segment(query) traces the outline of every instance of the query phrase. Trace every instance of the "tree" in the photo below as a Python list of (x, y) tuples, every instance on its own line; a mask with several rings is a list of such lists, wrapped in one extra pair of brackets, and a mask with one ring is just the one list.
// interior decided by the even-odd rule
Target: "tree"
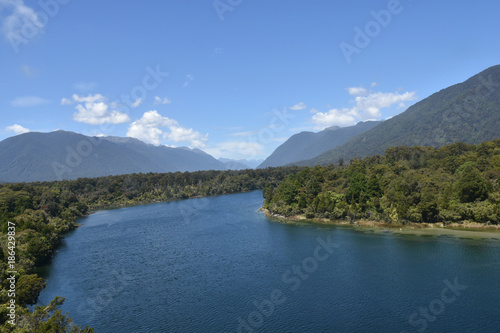
[(35, 274), (26, 275), (24, 274), (18, 278), (16, 285), (16, 293), (18, 304), (25, 305), (27, 304), (32, 305), (36, 303), (39, 294), (45, 286), (44, 280)]
[(355, 171), (352, 175), (349, 182), (349, 186), (347, 198), (349, 203), (359, 202), (361, 198), (366, 197), (362, 194), (366, 193), (366, 179), (364, 174), (358, 171)]
[(306, 192), (308, 195), (312, 195), (314, 197), (318, 195), (318, 194), (321, 190), (321, 186), (320, 184), (315, 177), (316, 176), (312, 176), (308, 181), (306, 185)]
[(382, 195), (382, 191), (380, 187), (380, 183), (378, 178), (374, 175), (372, 175), (369, 180), (367, 184), (367, 194), (368, 198), (375, 197), (381, 197)]
[(484, 179), (474, 166), (468, 163), (459, 174), (459, 178), (457, 184), (457, 193), (460, 200), (463, 203), (473, 202), (477, 200), (484, 201), (488, 196), (487, 187)]

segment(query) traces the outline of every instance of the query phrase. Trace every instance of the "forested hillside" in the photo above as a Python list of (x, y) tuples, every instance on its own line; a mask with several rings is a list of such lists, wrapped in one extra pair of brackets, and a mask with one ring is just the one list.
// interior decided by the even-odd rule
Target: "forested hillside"
[(352, 221), (363, 219), (399, 223), (441, 222), (445, 224), (453, 222), (471, 221), (497, 225), (500, 221), (500, 139), (476, 145), (457, 143), (437, 149), (430, 147), (395, 147), (387, 149), (384, 156), (376, 156), (353, 160), (348, 166), (335, 166), (307, 168), (295, 174), (288, 176), (282, 184), (276, 188), (268, 184), (264, 190), (265, 206), (271, 213), (285, 216), (304, 215), (308, 218), (322, 218)]

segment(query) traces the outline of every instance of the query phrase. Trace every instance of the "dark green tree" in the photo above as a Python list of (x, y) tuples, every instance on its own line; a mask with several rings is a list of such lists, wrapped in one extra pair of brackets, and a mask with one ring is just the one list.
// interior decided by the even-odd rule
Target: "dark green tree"
[(459, 178), (457, 184), (457, 193), (460, 201), (464, 203), (473, 202), (477, 200), (485, 200), (488, 196), (487, 188), (486, 183), (484, 179), (475, 167), (470, 164), (465, 166), (461, 172), (460, 171)]

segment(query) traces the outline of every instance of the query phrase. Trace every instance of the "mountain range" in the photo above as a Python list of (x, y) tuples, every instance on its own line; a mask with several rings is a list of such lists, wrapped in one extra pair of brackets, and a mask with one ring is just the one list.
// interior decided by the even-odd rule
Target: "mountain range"
[(31, 132), (8, 138), (0, 142), (0, 182), (18, 182), (47, 181), (67, 179), (136, 173), (211, 170), (223, 170), (227, 169), (225, 165), (211, 156), (198, 149), (180, 148), (174, 148), (163, 146), (154, 146), (132, 138), (108, 137), (90, 137), (68, 131), (57, 131), (49, 133), (43, 133)]
[(456, 142), (475, 144), (500, 138), (500, 64), (489, 68), (465, 81), (442, 90), (415, 104), (399, 115), (382, 122), (370, 121), (344, 128), (332, 127), (318, 133), (304, 132), (294, 135), (281, 145), (265, 161), (217, 159), (199, 149), (177, 148), (147, 144), (137, 139), (116, 137), (91, 137), (67, 131), (44, 133), (31, 132), (8, 138), (0, 142), (0, 182), (19, 182), (46, 181), (136, 173), (242, 169), (289, 165), (312, 166), (322, 164), (338, 163), (341, 159), (348, 161), (353, 158), (383, 154), (387, 148), (394, 146), (430, 146), (439, 147)]
[(226, 169), (235, 170), (254, 169), (258, 167), (263, 161), (264, 160), (246, 159), (239, 159), (239, 160), (224, 158), (219, 158), (218, 160), (225, 164), (226, 168)]
[(261, 168), (282, 166), (284, 165), (299, 161), (311, 159), (326, 151), (346, 142), (350, 139), (373, 128), (379, 124), (379, 121), (368, 121), (359, 123), (354, 126), (345, 127), (341, 128), (336, 126), (328, 128), (320, 132), (302, 132), (294, 135), (276, 149), (263, 163), (257, 167)]
[(404, 112), (394, 117), (334, 148), (329, 150), (314, 158), (290, 163), (294, 165), (311, 166), (322, 164), (338, 163), (340, 159), (347, 161), (356, 157), (360, 158), (384, 153), (387, 148), (400, 145), (413, 146), (417, 145), (439, 147), (457, 142), (464, 142), (470, 144), (476, 144), (495, 139), (500, 137), (500, 64), (489, 68), (463, 82), (444, 89), (426, 98), (410, 107)]

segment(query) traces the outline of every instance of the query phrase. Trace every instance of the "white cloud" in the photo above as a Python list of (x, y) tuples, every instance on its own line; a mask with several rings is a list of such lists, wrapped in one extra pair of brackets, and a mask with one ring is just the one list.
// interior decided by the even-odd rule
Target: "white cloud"
[(73, 94), (72, 99), (76, 102), (80, 103), (84, 102), (87, 103), (91, 103), (105, 100), (105, 98), (103, 95), (99, 94), (93, 94), (95, 95), (90, 94), (87, 96), (80, 96), (76, 94)]
[(304, 104), (306, 103), (301, 102), (289, 108), (291, 110), (292, 110), (296, 111), (305, 109), (308, 107)]
[(154, 106), (162, 104), (170, 104), (171, 102), (167, 97), (163, 97), (163, 98), (156, 96), (155, 95), (153, 107)]
[(368, 94), (368, 92), (366, 88), (362, 87), (348, 87), (350, 88), (346, 88), (346, 89), (350, 95), (357, 96), (363, 96)]
[(142, 104), (143, 100), (140, 98), (136, 99), (131, 105), (131, 107), (135, 108)]
[(66, 98), (62, 98), (61, 101), (61, 103), (59, 104), (64, 105), (70, 105), (74, 103), (75, 102), (70, 99)]
[[(346, 126), (353, 125), (358, 122), (376, 119), (380, 119), (382, 115), (381, 110), (397, 104), (400, 108), (402, 103), (410, 101), (414, 101), (417, 97), (415, 92), (393, 93), (388, 93), (377, 92), (373, 93), (370, 93), (365, 96), (356, 96), (352, 103), (356, 104), (351, 108), (334, 108), (326, 112), (315, 112), (311, 120), (316, 124), (315, 129), (320, 130), (334, 125), (341, 126)], [(359, 88), (348, 88), (349, 94), (354, 95), (363, 92), (360, 90), (355, 90)], [(350, 92), (349, 89), (354, 89)]]
[(263, 145), (257, 142), (243, 141), (228, 141), (217, 144), (215, 147), (209, 147), (204, 149), (207, 153), (217, 158), (223, 157), (235, 159), (245, 159), (253, 157), (262, 156), (265, 154), (264, 147)]
[(22, 97), (19, 97), (15, 99), (10, 104), (14, 107), (30, 107), (37, 106), (49, 103), (49, 101), (45, 99), (35, 96), (26, 96)]
[(167, 133), (166, 137), (171, 140), (175, 142), (188, 142), (191, 147), (204, 147), (206, 142), (208, 138), (208, 135), (204, 135), (192, 129), (188, 129), (181, 126), (170, 126), (170, 133)]
[(78, 103), (75, 107), (78, 112), (73, 113), (73, 118), (75, 121), (93, 125), (110, 124), (117, 124), (130, 122), (130, 117), (125, 113), (114, 110), (110, 110), (110, 106), (106, 103), (106, 99), (102, 94), (97, 94), (85, 96), (81, 96), (74, 94), (71, 99), (66, 98), (62, 98), (61, 105), (69, 105), (74, 103)]
[(318, 112), (312, 116), (312, 120), (316, 125), (315, 129), (321, 130), (334, 125), (343, 126), (348, 126), (352, 125), (356, 123), (356, 116), (355, 112), (351, 109), (343, 108), (345, 109), (332, 109), (327, 112), (323, 113), (324, 112)]
[(377, 85), (378, 87), (378, 83), (376, 82), (372, 82), (370, 86), (372, 88), (376, 87)]
[(256, 131), (245, 131), (241, 132), (238, 132), (229, 134), (232, 136), (247, 137), (254, 135), (258, 134), (257, 133)]
[(31, 23), (35, 29), (39, 29), (43, 28), (43, 25), (39, 18), (33, 9), (25, 5), (23, 0), (0, 0), (0, 12), (4, 9), (10, 13), (2, 18), (3, 23), (1, 28), (2, 32), (6, 38), (12, 41), (17, 40), (20, 38), (25, 38), (22, 34), (22, 30), (26, 23), (27, 22)]
[(4, 129), (7, 131), (10, 131), (15, 133), (17, 135), (25, 133), (30, 132), (30, 130), (20, 125), (16, 124), (10, 126), (8, 126)]
[(155, 110), (143, 113), (142, 118), (133, 122), (129, 127), (127, 134), (128, 137), (136, 138), (145, 142), (157, 145), (161, 144), (164, 140), (170, 140), (176, 142), (183, 142), (188, 143), (190, 147), (204, 147), (209, 135), (204, 135), (192, 129), (189, 129), (179, 125), (179, 123), (175, 120), (161, 115)]
[(378, 93), (373, 93), (367, 96), (360, 96), (356, 97), (356, 109), (362, 119), (375, 118), (379, 118), (381, 114), (380, 110), (402, 102), (408, 101), (412, 101), (416, 99), (416, 92), (392, 93), (388, 93), (376, 92)]

